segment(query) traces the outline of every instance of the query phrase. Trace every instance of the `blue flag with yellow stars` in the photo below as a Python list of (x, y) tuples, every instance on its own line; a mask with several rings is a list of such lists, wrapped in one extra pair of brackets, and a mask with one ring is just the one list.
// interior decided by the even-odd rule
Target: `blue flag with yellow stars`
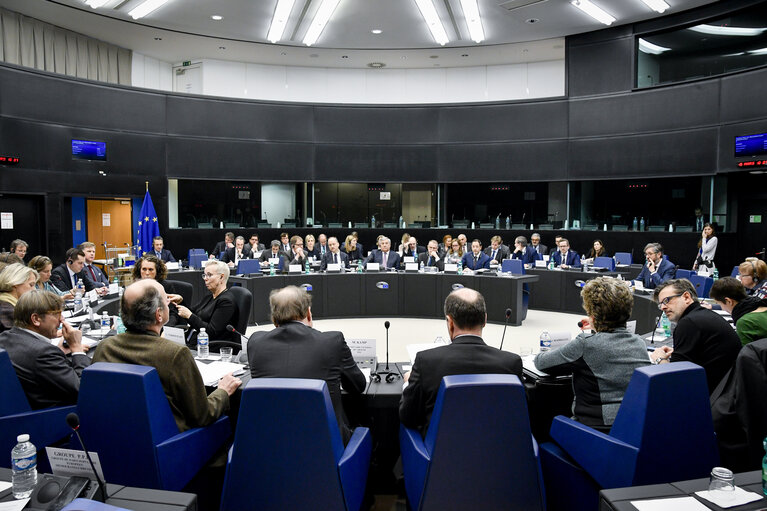
[(158, 221), (151, 197), (147, 189), (139, 217), (138, 226), (138, 245), (137, 256), (140, 257), (146, 252), (151, 251), (153, 246), (153, 238), (160, 235)]

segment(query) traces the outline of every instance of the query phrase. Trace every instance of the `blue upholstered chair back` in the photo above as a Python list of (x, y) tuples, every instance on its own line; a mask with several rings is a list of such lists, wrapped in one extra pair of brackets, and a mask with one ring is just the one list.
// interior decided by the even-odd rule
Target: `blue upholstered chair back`
[(78, 402), (78, 412), (81, 424), (81, 434), (89, 449), (98, 453), (101, 461), (105, 478), (109, 482), (131, 486), (149, 488), (163, 488), (156, 453), (156, 446), (179, 432), (156, 370), (152, 367), (127, 364), (117, 364), (100, 362), (91, 365), (83, 371)]
[(616, 264), (627, 265), (632, 264), (633, 260), (631, 253), (625, 252), (616, 252), (614, 257)]
[(208, 259), (205, 253), (194, 253), (194, 254), (190, 252), (188, 259), (188, 265), (190, 268), (194, 268), (198, 269), (202, 268), (202, 263)]
[(699, 298), (709, 298), (709, 292), (713, 284), (713, 277), (706, 277), (698, 275), (691, 275), (688, 280), (692, 283), (695, 288), (697, 294)]
[[(719, 458), (712, 420), (705, 369), (690, 362), (676, 362), (639, 368), (634, 371), (615, 421), (609, 435), (639, 449), (633, 485), (642, 485), (669, 481), (668, 474), (674, 474), (673, 480), (685, 480), (699, 477), (717, 463)], [(659, 436), (674, 430), (672, 442), (658, 442)]]
[(730, 276), (734, 278), (738, 276), (740, 272), (739, 271), (739, 265), (735, 265), (733, 268), (733, 269)]
[(485, 374), (446, 376), (442, 381), (424, 443), (431, 459), (421, 499), (420, 509), (515, 509), (524, 510), (543, 509), (542, 485), (536, 445), (531, 433), (524, 387), (516, 375)]
[(248, 274), (261, 273), (260, 264), (257, 259), (244, 259), (239, 261), (237, 269), (237, 274)]
[(251, 380), (243, 391), (234, 443), (230, 451), (221, 510), (244, 509), (248, 503), (258, 503), (253, 507), (262, 510), (310, 509), (344, 510), (346, 506), (337, 467), (344, 448), (326, 383), (322, 380), (300, 379), (261, 378)]
[(522, 260), (518, 259), (504, 259), (501, 264), (501, 268), (502, 272), (509, 272), (515, 275), (525, 275), (525, 269)]
[(675, 278), (680, 279), (687, 279), (689, 280), (692, 275), (696, 275), (695, 271), (683, 269), (677, 269)]
[(31, 408), (11, 362), (8, 353), (4, 350), (0, 348), (0, 389), (2, 389), (0, 397), (0, 417), (4, 416), (17, 414), (31, 411)]
[(593, 266), (597, 268), (605, 268), (611, 271), (615, 270), (615, 260), (611, 257), (596, 257), (594, 260)]

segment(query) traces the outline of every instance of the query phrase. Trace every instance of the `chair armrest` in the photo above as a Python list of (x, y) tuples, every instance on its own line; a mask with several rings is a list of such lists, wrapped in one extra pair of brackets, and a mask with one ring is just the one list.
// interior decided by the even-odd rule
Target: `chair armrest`
[[(17, 434), (28, 433), (38, 449), (42, 449), (66, 437), (72, 432), (65, 420), (67, 415), (72, 412), (76, 412), (76, 406), (65, 406), (27, 412), (0, 417), (0, 448), (9, 452), (15, 446)], [(0, 466), (10, 468), (10, 458), (2, 458)]]
[(338, 469), (347, 511), (359, 511), (364, 497), (372, 449), (372, 439), (369, 428), (357, 427), (354, 432), (338, 463)]
[(418, 431), (400, 425), (400, 443), (401, 455), (405, 480), (406, 493), (412, 509), (418, 509), (423, 491), (426, 477), (431, 459), (429, 454), (425, 446), (423, 439)]
[(631, 486), (636, 466), (636, 461), (639, 449), (564, 416), (556, 416), (553, 421), (550, 432), (551, 438), (569, 455), (603, 488), (611, 488)]
[(231, 427), (229, 417), (224, 415), (214, 423), (204, 428), (194, 428), (169, 438), (156, 446), (160, 476), (163, 488), (169, 490), (180, 491), (231, 437)]

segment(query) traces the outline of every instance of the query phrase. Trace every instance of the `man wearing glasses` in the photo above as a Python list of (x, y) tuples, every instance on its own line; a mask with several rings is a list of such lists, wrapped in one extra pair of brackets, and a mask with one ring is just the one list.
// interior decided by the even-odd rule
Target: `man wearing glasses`
[(685, 279), (674, 279), (662, 283), (655, 288), (654, 300), (658, 302), (659, 309), (664, 312), (671, 322), (676, 323), (676, 327), (673, 332), (673, 349), (667, 346), (659, 347), (649, 355), (654, 364), (666, 362), (689, 361), (699, 365), (705, 369), (709, 392), (713, 392), (717, 385), (734, 364), (741, 347), (739, 338), (732, 326), (717, 313), (703, 307), (698, 303), (695, 289), (691, 282)]
[(653, 289), (662, 283), (674, 278), (676, 271), (675, 265), (663, 257), (663, 249), (661, 243), (649, 243), (645, 246), (644, 251), (646, 258), (646, 263), (635, 280), (641, 281), (643, 285), (646, 289)]

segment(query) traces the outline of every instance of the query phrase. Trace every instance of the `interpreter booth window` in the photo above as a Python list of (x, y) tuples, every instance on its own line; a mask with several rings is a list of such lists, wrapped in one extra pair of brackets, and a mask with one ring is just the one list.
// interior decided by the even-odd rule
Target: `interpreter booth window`
[[(550, 202), (550, 184), (543, 182), (524, 183), (516, 182), (498, 182), (496, 183), (450, 183), (446, 187), (447, 221), (450, 225), (474, 224), (476, 228), (496, 226), (505, 230), (507, 222), (512, 229), (529, 228), (531, 223), (535, 226), (551, 224), (554, 228), (554, 220), (561, 224), (561, 219), (564, 215), (564, 207), (558, 215), (554, 212), (558, 207)], [(565, 191), (565, 184), (560, 187)]]
[(767, 64), (767, 2), (762, 2), (754, 6), (736, 11), (724, 16), (698, 23), (681, 29), (646, 34), (636, 37), (636, 87), (642, 88), (714, 76), (761, 66)]
[(185, 228), (222, 228), (257, 227), (262, 220), (261, 187), (261, 182), (217, 180), (186, 180), (178, 179), (177, 183), (178, 227)]

